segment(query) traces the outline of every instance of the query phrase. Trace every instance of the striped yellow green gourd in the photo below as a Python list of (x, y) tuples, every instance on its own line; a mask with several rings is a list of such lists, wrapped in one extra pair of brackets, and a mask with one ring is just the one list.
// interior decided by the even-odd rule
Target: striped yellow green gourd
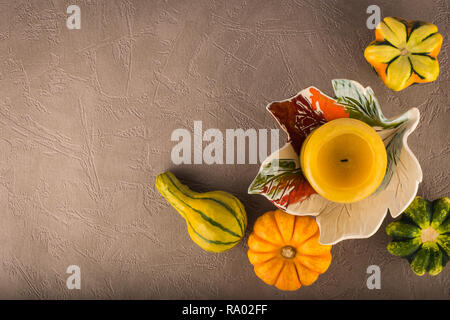
[(229, 193), (222, 191), (216, 191), (201, 193), (193, 191), (188, 187), (184, 185), (170, 172), (165, 172), (158, 175), (156, 179), (156, 187), (161, 194), (178, 212), (186, 221), (188, 231), (192, 240), (204, 250), (212, 252), (222, 252), (230, 249), (240, 242), (245, 233), (247, 222), (247, 218), (244, 206), (237, 198)]
[(428, 272), (432, 276), (439, 274), (443, 269), (449, 259), (450, 253), (450, 200), (447, 196), (431, 202), (420, 197), (416, 197), (409, 207), (404, 211), (400, 220), (390, 223), (386, 229), (387, 234), (393, 237), (393, 241), (388, 244), (387, 249), (391, 254), (402, 257), (407, 258), (414, 273), (421, 276)]

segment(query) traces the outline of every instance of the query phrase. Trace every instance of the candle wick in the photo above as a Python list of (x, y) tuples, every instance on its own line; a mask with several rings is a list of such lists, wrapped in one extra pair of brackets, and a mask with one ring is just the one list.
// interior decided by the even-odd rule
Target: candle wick
[(348, 159), (342, 159), (339, 161), (344, 162), (348, 162)]

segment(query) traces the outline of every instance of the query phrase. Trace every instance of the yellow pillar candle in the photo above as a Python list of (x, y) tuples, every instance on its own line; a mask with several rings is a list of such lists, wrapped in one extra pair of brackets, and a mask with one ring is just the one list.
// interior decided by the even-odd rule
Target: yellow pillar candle
[(318, 194), (333, 202), (348, 203), (359, 201), (371, 195), (380, 185), (386, 172), (387, 160), (386, 150), (383, 142), (374, 129), (362, 121), (349, 118), (343, 118), (330, 121), (318, 128), (309, 135), (303, 144), (300, 156), (301, 167), (306, 178)]

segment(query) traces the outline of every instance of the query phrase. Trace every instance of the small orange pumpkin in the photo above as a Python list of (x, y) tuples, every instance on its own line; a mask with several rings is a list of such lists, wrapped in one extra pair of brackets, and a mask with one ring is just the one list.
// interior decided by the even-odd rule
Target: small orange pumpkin
[(249, 248), (248, 257), (257, 276), (266, 283), (274, 286), (281, 290), (291, 291), (299, 289), (302, 285), (307, 286), (315, 282), (320, 274), (324, 273), (328, 268), (331, 262), (331, 245), (323, 245), (319, 243), (319, 227), (312, 217), (291, 215), (279, 210), (267, 212), (258, 218), (248, 241)]

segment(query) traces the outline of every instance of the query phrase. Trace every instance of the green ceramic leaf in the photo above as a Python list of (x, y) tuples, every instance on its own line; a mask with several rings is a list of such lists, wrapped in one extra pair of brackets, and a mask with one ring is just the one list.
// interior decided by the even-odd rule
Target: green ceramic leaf
[(388, 184), (389, 184), (396, 169), (399, 161), (400, 155), (402, 151), (403, 145), (403, 137), (406, 131), (403, 127), (401, 130), (399, 126), (396, 133), (392, 135), (388, 142), (385, 141), (387, 157), (387, 164), (386, 173), (381, 184), (378, 189), (377, 192), (385, 189)]
[(390, 120), (385, 117), (382, 112), (378, 101), (373, 91), (370, 87), (365, 88), (355, 81), (344, 79), (334, 79), (332, 83), (335, 94), (339, 103), (345, 106), (346, 110), (350, 113), (350, 118), (354, 118), (360, 120), (377, 129), (386, 146), (388, 160), (386, 174), (378, 190), (379, 191), (384, 190), (390, 182), (397, 166), (403, 146), (403, 137), (406, 132), (408, 117), (407, 113)]
[(307, 197), (311, 194), (315, 192), (304, 177), (300, 168), (296, 168), (296, 162), (292, 159), (273, 159), (273, 160), (264, 165), (257, 176), (249, 187), (249, 194), (263, 194), (278, 207), (285, 209), (291, 203), (297, 202)]
[(344, 79), (334, 79), (332, 83), (335, 94), (339, 103), (345, 106), (346, 110), (350, 113), (350, 118), (354, 118), (362, 121), (374, 127), (379, 127), (384, 129), (397, 127), (408, 120), (406, 114), (403, 115), (395, 119), (389, 120), (383, 115), (378, 101), (373, 91), (370, 87), (365, 88), (355, 81)]

